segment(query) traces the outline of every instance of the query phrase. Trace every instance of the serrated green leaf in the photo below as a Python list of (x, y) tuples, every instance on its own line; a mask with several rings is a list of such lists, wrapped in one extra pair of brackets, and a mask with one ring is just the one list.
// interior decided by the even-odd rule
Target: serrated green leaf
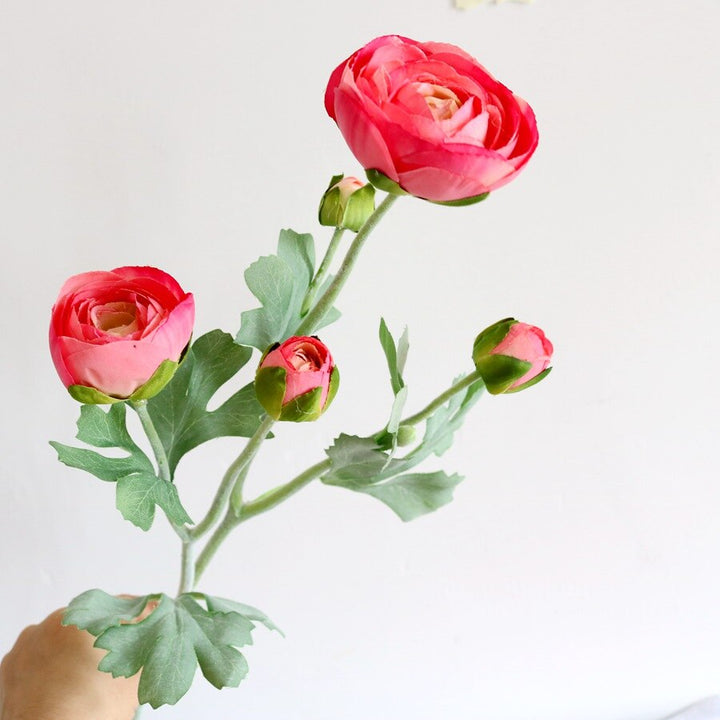
[(140, 597), (119, 597), (110, 595), (99, 589), (94, 589), (85, 592), (73, 599), (69, 604), (63, 615), (62, 625), (72, 625), (89, 632), (96, 637), (109, 627), (133, 620), (142, 613), (151, 597), (148, 595)]
[[(295, 334), (296, 329), (302, 321), (302, 306), (313, 277), (315, 260), (314, 241), (310, 234), (299, 234), (286, 228), (280, 232), (277, 254), (260, 258), (246, 270), (244, 276), (249, 289), (261, 303), (261, 307), (243, 312), (241, 316), (241, 327), (236, 337), (238, 343), (256, 348), (263, 352), (275, 342), (281, 342)], [(340, 316), (333, 307), (308, 334), (328, 325)], [(320, 297), (327, 286), (327, 280), (319, 292)]]
[(453, 490), (463, 478), (456, 474), (449, 476), (441, 471), (430, 473), (419, 473), (402, 475), (378, 484), (355, 488), (359, 491), (372, 496), (380, 500), (393, 510), (402, 520), (406, 522), (438, 509), (451, 501), (453, 496)]
[(87, 444), (101, 448), (119, 448), (127, 454), (123, 457), (108, 457), (95, 451), (66, 445), (53, 441), (49, 443), (57, 451), (59, 460), (66, 465), (86, 471), (105, 481), (115, 481), (124, 476), (139, 473), (153, 473), (154, 469), (151, 461), (132, 439), (126, 428), (126, 410), (124, 402), (110, 406), (107, 412), (96, 405), (82, 405), (77, 425), (78, 431), (76, 437)]
[(162, 508), (172, 523), (176, 525), (180, 525), (193, 522), (182, 505), (175, 485), (152, 474), (136, 474), (118, 479), (116, 489), (116, 506), (125, 519), (145, 531), (149, 530), (154, 519), (156, 505)]
[[(189, 689), (198, 665), (206, 679), (216, 687), (235, 687), (247, 674), (247, 661), (236, 648), (252, 643), (251, 633), (255, 620), (272, 625), (262, 613), (254, 608), (218, 598), (208, 598), (200, 593), (182, 594), (174, 600), (163, 594), (133, 599), (114, 598), (99, 590), (85, 592), (71, 602), (63, 621), (64, 625), (76, 625), (98, 636), (94, 646), (108, 651), (100, 662), (99, 669), (117, 676), (129, 677), (141, 671), (138, 696), (140, 703), (148, 703), (154, 708), (167, 704), (175, 704)], [(150, 599), (158, 599), (159, 603), (146, 618), (137, 623), (123, 624), (139, 615)]]
[(140, 472), (152, 472), (153, 468), (149, 460), (145, 456), (144, 460), (134, 456), (123, 458), (110, 458), (91, 450), (66, 445), (51, 440), (50, 445), (55, 449), (58, 455), (58, 460), (67, 466), (83, 470), (90, 473), (101, 480), (113, 482), (124, 476)]
[(194, 342), (171, 382), (156, 396), (147, 401), (147, 407), (168, 458), (169, 469), (172, 477), (181, 458), (192, 449), (209, 440), (219, 437), (234, 436), (251, 437), (257, 429), (264, 411), (256, 399), (252, 383), (240, 389), (214, 411), (207, 411), (207, 405), (217, 391), (249, 361), (253, 351), (235, 343), (230, 335), (219, 330), (214, 330), (199, 338)]
[(267, 615), (258, 609), (252, 606), (228, 599), (205, 595), (207, 606), (210, 611), (217, 611), (226, 613), (235, 612), (249, 620), (261, 623), (268, 629), (277, 632), (284, 637), (284, 633), (278, 626), (273, 623)]
[(416, 474), (405, 474), (433, 454), (440, 455), (450, 446), (455, 432), (460, 426), (466, 414), (478, 399), (485, 384), (479, 379), (462, 392), (456, 394), (427, 419), (424, 437), (416, 448), (402, 458), (394, 457), (395, 442), (389, 454), (374, 438), (364, 438), (341, 434), (326, 452), (332, 464), (331, 469), (321, 478), (322, 482), (375, 496), (389, 506), (404, 520), (411, 519), (446, 504), (452, 497), (452, 489), (460, 480), (458, 475), (448, 476), (444, 473)]

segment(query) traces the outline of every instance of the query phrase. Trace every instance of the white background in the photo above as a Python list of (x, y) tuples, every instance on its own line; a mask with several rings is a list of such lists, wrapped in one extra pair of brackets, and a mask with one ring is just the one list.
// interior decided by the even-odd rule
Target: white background
[[(0, 654), (10, 647), (20, 629), (90, 587), (116, 592), (174, 591), (178, 575), (178, 543), (162, 518), (146, 535), (119, 517), (110, 485), (58, 464), (47, 440), (73, 441), (77, 408), (58, 381), (47, 352), (46, 327), (58, 288), (71, 273), (148, 263), (171, 272), (197, 298), (197, 335), (218, 326), (235, 334), (241, 310), (253, 306), (241, 273), (257, 256), (273, 251), (280, 226), (329, 236), (315, 224), (316, 204), (331, 174), (361, 172), (322, 106), (324, 86), (333, 67), (374, 36), (393, 32), (461, 45), (535, 107), (542, 145), (522, 175), (481, 205), (455, 210), (408, 199), (399, 203), (371, 240), (339, 303), (345, 319), (323, 334), (341, 368), (344, 383), (331, 411), (312, 427), (283, 426), (258, 459), (248, 492), (261, 492), (322, 457), (322, 450), (339, 431), (368, 433), (382, 422), (391, 401), (376, 333), (382, 313), (396, 332), (410, 325), (410, 409), (417, 409), (469, 365), (471, 343), (477, 331), (508, 314), (543, 327), (556, 346), (555, 369), (546, 381), (523, 394), (483, 398), (441, 464), (466, 476), (450, 506), (406, 525), (375, 499), (318, 484), (237, 530), (202, 581), (202, 589), (263, 608), (287, 632), (285, 640), (260, 628), (248, 653), (251, 674), (238, 690), (214, 691), (201, 677), (178, 706), (146, 715), (161, 718), (506, 720), (652, 720), (720, 688), (720, 477), (717, 451), (720, 145), (719, 0), (552, 0), (455, 10), (444, 0), (257, 2), (0, 0), (0, 240), (2, 244), (2, 422), (0, 429)], [(201, 516), (219, 476), (238, 451), (239, 441), (221, 440), (194, 451), (179, 468), (178, 485), (192, 515)]]

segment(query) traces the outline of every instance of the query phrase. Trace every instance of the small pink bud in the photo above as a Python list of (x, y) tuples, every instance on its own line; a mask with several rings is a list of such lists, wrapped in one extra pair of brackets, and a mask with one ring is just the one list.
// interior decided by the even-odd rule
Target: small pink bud
[(537, 383), (549, 373), (553, 347), (540, 328), (509, 318), (498, 322), (482, 331), (475, 340), (473, 350), (473, 360), (484, 381), (489, 392), (493, 394), (516, 392)]
[(258, 399), (270, 416), (278, 420), (285, 420), (297, 422), (316, 420), (329, 405), (337, 391), (339, 380), (339, 374), (328, 349), (317, 337), (291, 337), (291, 338), (270, 348), (263, 357), (256, 373), (255, 388)]

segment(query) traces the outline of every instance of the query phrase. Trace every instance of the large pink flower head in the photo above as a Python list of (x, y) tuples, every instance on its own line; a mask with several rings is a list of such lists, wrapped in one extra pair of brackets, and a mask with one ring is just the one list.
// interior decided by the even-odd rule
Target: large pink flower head
[(519, 391), (537, 383), (549, 373), (553, 347), (540, 328), (509, 318), (492, 325), (481, 332), (475, 340), (473, 348), (473, 360), (490, 394), (499, 394)]
[(330, 78), (325, 95), (326, 111), (336, 122), (351, 150), (366, 170), (370, 179), (382, 189), (394, 188), (431, 201), (464, 204), (478, 200), (511, 180), (529, 160), (539, 142), (535, 117), (529, 105), (499, 82), (469, 54), (454, 45), (432, 42), (423, 43), (393, 35), (377, 38), (357, 51), (335, 69)]
[(49, 339), (53, 362), (62, 381), (75, 397), (83, 402), (110, 402), (131, 397), (138, 399), (157, 393), (171, 377), (192, 334), (194, 319), (194, 300), (192, 295), (184, 292), (176, 280), (166, 273), (153, 267), (122, 267), (109, 271), (96, 271), (75, 275), (66, 281), (52, 310)]
[(290, 338), (269, 348), (263, 357), (256, 373), (255, 385), (256, 395), (268, 414), (275, 419), (298, 422), (315, 420), (324, 412), (336, 394), (339, 382), (339, 374), (328, 349), (318, 338), (302, 336)]

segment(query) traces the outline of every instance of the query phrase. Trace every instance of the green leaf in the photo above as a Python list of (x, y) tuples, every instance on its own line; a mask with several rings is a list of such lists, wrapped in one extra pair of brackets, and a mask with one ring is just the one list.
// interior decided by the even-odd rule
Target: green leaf
[(404, 381), (402, 375), (407, 354), (408, 343), (407, 338), (407, 327), (405, 330), (397, 347), (392, 335), (387, 327), (384, 318), (381, 318), (379, 330), (379, 337), (387, 362), (390, 375), (391, 384), (394, 394), (397, 395), (404, 386)]
[(123, 457), (108, 457), (95, 451), (66, 445), (53, 441), (49, 443), (57, 451), (59, 460), (66, 465), (84, 470), (105, 481), (115, 481), (122, 477), (138, 473), (154, 473), (154, 469), (151, 461), (132, 439), (126, 428), (126, 407), (123, 402), (110, 406), (107, 412), (96, 405), (82, 405), (77, 425), (78, 431), (76, 437), (89, 445), (100, 448), (119, 448), (127, 454)]
[[(281, 230), (278, 242), (277, 254), (261, 257), (246, 270), (244, 276), (248, 287), (261, 304), (260, 308), (241, 313), (241, 327), (236, 337), (238, 343), (256, 348), (263, 352), (274, 343), (283, 341), (294, 334), (302, 319), (302, 305), (314, 274), (315, 257), (313, 237), (308, 234), (299, 234), (289, 229)], [(309, 332), (313, 332), (335, 321), (340, 314), (332, 307), (317, 326)], [(326, 284), (320, 289), (320, 295), (325, 290)]]
[(156, 504), (162, 508), (170, 521), (176, 525), (180, 525), (193, 522), (182, 505), (175, 485), (152, 474), (136, 474), (118, 479), (116, 489), (116, 506), (124, 518), (146, 532), (151, 527), (154, 517)]
[[(217, 688), (237, 686), (247, 673), (247, 661), (236, 648), (252, 643), (251, 633), (257, 620), (273, 627), (264, 615), (254, 608), (218, 598), (207, 597), (199, 593), (182, 594), (174, 600), (164, 594), (134, 599), (114, 598), (99, 590), (85, 592), (70, 603), (63, 621), (65, 625), (75, 625), (98, 636), (94, 646), (108, 651), (100, 662), (99, 669), (117, 676), (129, 677), (140, 672), (138, 700), (155, 708), (165, 704), (175, 704), (189, 689), (198, 666), (207, 680)], [(130, 624), (126, 622), (137, 616), (150, 599), (160, 599), (157, 607), (142, 621)]]
[(466, 414), (479, 398), (484, 385), (480, 379), (461, 392), (456, 394), (427, 419), (424, 436), (416, 448), (402, 458), (394, 457), (395, 444), (386, 452), (387, 445), (380, 446), (375, 438), (364, 438), (341, 434), (326, 452), (332, 464), (331, 469), (320, 479), (325, 483), (372, 495), (389, 506), (404, 520), (409, 520), (436, 509), (450, 501), (453, 489), (461, 479), (458, 475), (449, 476), (442, 472), (425, 474), (407, 473), (433, 454), (440, 455), (451, 445), (454, 434), (462, 423)]
[(214, 330), (199, 338), (194, 342), (171, 382), (156, 396), (147, 401), (147, 407), (168, 458), (169, 469), (172, 477), (181, 458), (192, 449), (209, 440), (219, 437), (234, 436), (251, 437), (257, 429), (264, 411), (256, 399), (252, 383), (240, 389), (214, 411), (207, 411), (207, 405), (217, 391), (249, 361), (252, 351), (235, 343), (230, 335), (219, 330)]
[(372, 496), (380, 500), (393, 510), (402, 520), (406, 522), (433, 511), (450, 502), (453, 496), (453, 489), (463, 478), (456, 474), (449, 476), (441, 471), (431, 473), (405, 474), (380, 484), (357, 488), (357, 490)]
[(62, 621), (63, 626), (73, 625), (87, 631), (96, 636), (100, 634), (109, 627), (125, 622), (129, 622), (139, 616), (145, 608), (152, 596), (134, 597), (119, 597), (110, 595), (96, 588), (85, 592), (73, 599), (64, 614)]
[(402, 413), (407, 400), (408, 391), (407, 387), (402, 387), (396, 395), (391, 410), (390, 418), (387, 425), (387, 430), (392, 436), (396, 436), (402, 419)]

